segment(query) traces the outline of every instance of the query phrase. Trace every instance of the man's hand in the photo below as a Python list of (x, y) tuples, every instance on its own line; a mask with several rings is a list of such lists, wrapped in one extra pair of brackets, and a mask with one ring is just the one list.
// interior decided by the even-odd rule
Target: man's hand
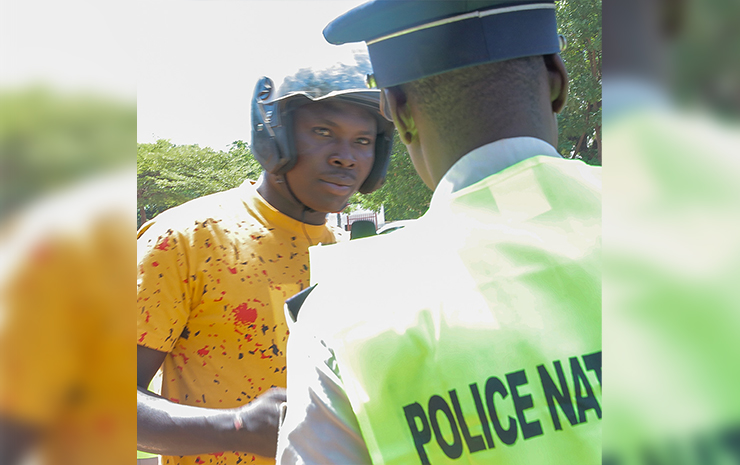
[(234, 419), (239, 446), (234, 449), (246, 451), (267, 457), (274, 457), (276, 452), (278, 429), (280, 425), (281, 406), (286, 400), (286, 390), (282, 388), (272, 388), (247, 405), (236, 409)]
[(266, 457), (275, 457), (277, 443), (277, 434), (280, 421), (281, 404), (286, 401), (286, 389), (278, 388), (270, 389), (245, 406), (228, 409), (212, 409), (174, 403), (151, 392), (146, 388), (167, 354), (138, 345), (137, 364), (137, 444), (139, 450), (166, 455), (189, 455), (235, 451), (257, 454)]

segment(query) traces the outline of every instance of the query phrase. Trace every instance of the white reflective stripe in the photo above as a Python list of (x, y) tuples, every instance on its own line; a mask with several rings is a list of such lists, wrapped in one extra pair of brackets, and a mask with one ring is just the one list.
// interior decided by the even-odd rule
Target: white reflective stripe
[(549, 3), (542, 3), (540, 4), (533, 4), (514, 6), (483, 11), (477, 11), (447, 18), (435, 21), (386, 35), (366, 42), (369, 45), (382, 41), (422, 30), (464, 20), (476, 17), (483, 17), (493, 15), (519, 11), (542, 9), (555, 9), (555, 4)]

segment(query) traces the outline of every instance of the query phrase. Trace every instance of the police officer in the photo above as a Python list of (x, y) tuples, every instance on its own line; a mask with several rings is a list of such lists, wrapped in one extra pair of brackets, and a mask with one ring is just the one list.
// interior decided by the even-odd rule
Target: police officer
[[(601, 268), (600, 264), (601, 222), (600, 169), (558, 155), (556, 114), (561, 111), (567, 98), (568, 77), (560, 57), (554, 1), (375, 1), (364, 4), (329, 23), (323, 33), (331, 44), (366, 41), (374, 72), (369, 81), (383, 89), (384, 110), (391, 116), (421, 178), (434, 192), (428, 213), (395, 234), (311, 250), (312, 287), (295, 317), (288, 346), (288, 409), (279, 434), (277, 459), (281, 463), (347, 463), (436, 464), (462, 458), (466, 463), (592, 464), (601, 462)], [(340, 262), (360, 264), (350, 275), (337, 266)]]

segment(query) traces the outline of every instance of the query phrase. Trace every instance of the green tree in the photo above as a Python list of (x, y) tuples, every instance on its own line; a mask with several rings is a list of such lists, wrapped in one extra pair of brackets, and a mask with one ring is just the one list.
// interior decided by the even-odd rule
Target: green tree
[(261, 172), (261, 167), (252, 155), (246, 143), (242, 141), (233, 142), (228, 151), (216, 151), (210, 148), (202, 148), (197, 145), (176, 145), (166, 140), (161, 139), (154, 143), (138, 144), (137, 161), (137, 201), (139, 226), (162, 211), (195, 198), (236, 187), (248, 178), (256, 179)]
[(601, 141), (601, 85), (602, 81), (601, 70), (602, 51), (601, 34), (601, 0), (558, 0), (556, 11), (560, 30), (567, 40), (567, 48), (561, 53), (570, 77), (570, 94), (566, 107), (559, 117), (559, 139), (558, 150), (564, 157), (581, 159), (590, 164), (601, 165), (602, 146)]
[(379, 211), (384, 204), (385, 212), (386, 221), (392, 221), (418, 218), (424, 214), (428, 208), (433, 193), (423, 182), (414, 168), (406, 147), (400, 140), (397, 133), (394, 136), (393, 147), (386, 179), (382, 187), (374, 192), (366, 195), (356, 194), (350, 199), (350, 203), (370, 210)]
[(133, 139), (136, 135), (136, 106), (90, 93), (64, 93), (41, 86), (28, 88), (0, 89), (0, 220), (38, 198), (102, 173), (128, 166), (134, 151)]

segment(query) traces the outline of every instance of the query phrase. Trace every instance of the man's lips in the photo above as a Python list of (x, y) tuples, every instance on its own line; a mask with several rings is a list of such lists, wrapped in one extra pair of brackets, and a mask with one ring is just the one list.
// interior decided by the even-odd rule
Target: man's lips
[(326, 183), (335, 185), (343, 187), (354, 187), (356, 183), (356, 178), (351, 176), (341, 175), (330, 175), (328, 176), (323, 176), (319, 179)]
[(350, 195), (356, 186), (356, 178), (350, 176), (338, 175), (336, 176), (330, 175), (321, 177), (320, 181), (325, 185), (326, 189), (334, 195), (342, 197)]

